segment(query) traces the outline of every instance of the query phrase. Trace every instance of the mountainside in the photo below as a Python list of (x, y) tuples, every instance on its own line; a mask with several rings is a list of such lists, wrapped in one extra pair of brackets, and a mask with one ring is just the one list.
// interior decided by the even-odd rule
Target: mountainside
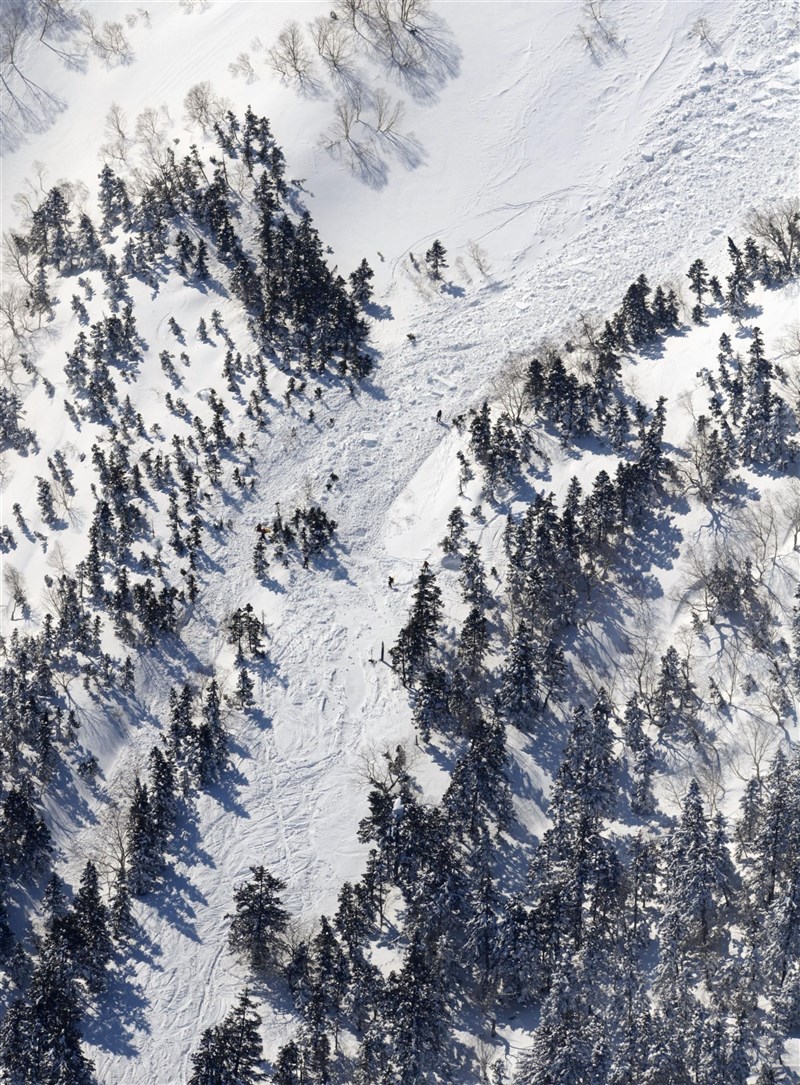
[(800, 754), (800, 549), (797, 140), (798, 24), (792, 3), (445, 4), (397, 3), (70, 5), (36, 0), (3, 10), (3, 366), (0, 387), (0, 886), (0, 1080), (11, 1083), (488, 1082), (652, 1084), (798, 1081), (800, 1019)]

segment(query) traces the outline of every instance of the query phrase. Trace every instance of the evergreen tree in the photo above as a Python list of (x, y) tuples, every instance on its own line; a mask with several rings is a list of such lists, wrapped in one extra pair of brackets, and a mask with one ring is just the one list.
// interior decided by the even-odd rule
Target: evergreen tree
[(143, 895), (153, 888), (163, 866), (163, 847), (159, 827), (153, 823), (150, 794), (147, 787), (137, 776), (134, 782), (134, 792), (128, 817), (127, 840), (127, 883), (133, 896)]
[(616, 761), (613, 750), (615, 740), (611, 725), (614, 718), (613, 709), (605, 693), (602, 689), (590, 716), (581, 704), (573, 711), (571, 728), (553, 791), (552, 800), (558, 816), (576, 820), (587, 817), (594, 822), (610, 812), (616, 797), (615, 775)]
[(447, 533), (440, 545), (446, 554), (459, 552), (464, 540), (467, 526), (463, 511), (461, 506), (456, 506), (449, 515), (447, 523), (448, 527)]
[(751, 884), (761, 901), (768, 905), (772, 904), (779, 887), (785, 884), (795, 866), (800, 862), (800, 770), (800, 759), (796, 754), (791, 762), (780, 747), (772, 762), (763, 786), (762, 812), (758, 821), (753, 844)]
[(435, 637), (442, 614), (442, 593), (426, 560), (423, 564), (414, 589), (412, 607), (407, 624), (400, 630), (397, 643), (389, 650), (394, 669), (399, 669), (405, 685), (413, 684), (423, 667), (429, 665), (435, 644)]
[(604, 1078), (590, 1077), (594, 1049), (602, 1036), (602, 1020), (592, 1012), (587, 978), (576, 976), (574, 967), (564, 960), (557, 971), (551, 988), (542, 1006), (540, 1022), (534, 1032), (532, 1046), (520, 1060), (514, 1085), (589, 1085)]
[(726, 279), (728, 289), (725, 298), (725, 309), (735, 320), (741, 320), (753, 284), (748, 275), (742, 254), (729, 236), (728, 241), (728, 249), (733, 268)]
[(49, 830), (34, 804), (33, 786), (29, 776), (25, 776), (20, 784), (12, 787), (7, 794), (0, 808), (0, 875), (23, 876), (40, 871), (45, 868), (53, 849)]
[[(6, 1051), (4, 1043), (0, 1051), (0, 1065), (6, 1062), (5, 1069), (20, 1074), (19, 1080), (25, 1085), (36, 1085), (40, 1082), (57, 1085), (94, 1085), (93, 1064), (83, 1053), (79, 1028), (80, 1004), (68, 950), (61, 940), (49, 939), (43, 947), (24, 1005), (14, 1016), (13, 1025), (15, 1034), (9, 1037), (11, 1052)], [(6, 1061), (10, 1055), (13, 1060), (10, 1064)]]
[(110, 934), (108, 909), (100, 896), (97, 871), (93, 863), (89, 860), (84, 869), (72, 909), (72, 916), (75, 938), (74, 962), (78, 975), (85, 979), (91, 992), (98, 993), (105, 988), (107, 968), (113, 953), (113, 948)]
[(44, 930), (49, 935), (53, 932), (69, 913), (69, 901), (67, 895), (65, 881), (54, 871), (48, 881), (42, 899), (42, 910)]
[[(221, 712), (221, 697), (216, 679), (212, 677), (204, 692), (200, 722), (194, 729), (191, 741), (191, 750), (189, 756), (189, 767), (200, 786), (205, 786), (218, 780), (228, 760), (228, 734), (223, 722)], [(241, 690), (237, 689), (237, 696), (241, 699)]]
[(506, 663), (502, 673), (502, 682), (499, 695), (499, 702), (503, 710), (523, 722), (523, 726), (530, 726), (533, 716), (541, 710), (540, 686), (538, 669), (539, 645), (526, 622), (520, 621), (509, 645)]
[(474, 541), (469, 541), (463, 558), (459, 578), (464, 602), (483, 609), (487, 603), (489, 594), (486, 587), (485, 578), (485, 573), (478, 544)]
[(440, 241), (436, 238), (425, 254), (425, 261), (434, 279), (441, 279), (441, 269), (447, 267), (446, 255), (446, 251)]
[(207, 1029), (203, 1032), (199, 1047), (191, 1056), (192, 1072), (188, 1085), (253, 1085), (264, 1080), (263, 1065), (263, 1047), (259, 1031), (261, 1018), (255, 1011), (253, 1003), (246, 988), (240, 995), (236, 1005), (219, 1025)]
[(273, 1085), (301, 1085), (309, 1080), (306, 1071), (304, 1055), (295, 1041), (288, 1041), (279, 1051), (274, 1063), (272, 1078)]
[(262, 866), (250, 867), (252, 879), (237, 886), (234, 891), (235, 914), (232, 919), (228, 940), (230, 949), (244, 958), (252, 970), (257, 973), (268, 971), (276, 965), (283, 950), (283, 933), (288, 925), (289, 915), (281, 903), (279, 894), (286, 888), (285, 883), (272, 875)]
[(235, 700), (238, 708), (245, 710), (254, 704), (254, 683), (247, 670), (243, 667), (239, 670), (235, 695)]
[(697, 305), (699, 308), (702, 316), (702, 308), (703, 296), (708, 289), (709, 284), (706, 266), (701, 259), (697, 259), (691, 265), (688, 272), (688, 277), (690, 281), (692, 292), (697, 296)]
[(225, 1066), (227, 1077), (223, 1081), (232, 1085), (251, 1085), (263, 1079), (263, 1047), (259, 1031), (261, 1018), (255, 1011), (255, 1005), (249, 996), (249, 992), (246, 988), (241, 993), (236, 1004), (222, 1023), (220, 1039), (225, 1056)]
[(390, 1031), (393, 1049), (392, 1060), (397, 1085), (420, 1085), (427, 1081), (444, 1046), (449, 1020), (449, 1008), (442, 988), (445, 977), (441, 968), (436, 944), (426, 946), (417, 930), (411, 933), (401, 972), (391, 972), (387, 981), (386, 1005), (390, 1010), (383, 1025)]
[(350, 274), (349, 278), (351, 289), (351, 295), (356, 304), (363, 309), (370, 301), (373, 292), (371, 282), (374, 277), (374, 273), (366, 259), (363, 259), (358, 268)]
[(191, 1055), (192, 1074), (187, 1085), (222, 1085), (226, 1080), (225, 1052), (218, 1027), (209, 1027), (202, 1033), (199, 1046)]
[(679, 824), (670, 840), (666, 876), (667, 898), (665, 916), (676, 916), (680, 924), (680, 944), (686, 946), (699, 945), (705, 947), (723, 919), (722, 910), (732, 893), (730, 860), (725, 839), (713, 830), (706, 817), (698, 784), (692, 779), (683, 807)]
[(123, 865), (117, 872), (115, 877), (109, 914), (111, 934), (116, 941), (122, 941), (133, 931), (133, 921), (131, 895), (128, 885), (125, 866)]
[(643, 273), (628, 289), (623, 300), (622, 312), (624, 317), (627, 334), (633, 346), (638, 349), (652, 340), (656, 333), (656, 323), (648, 304), (648, 299), (651, 289)]
[(465, 668), (468, 674), (474, 674), (479, 670), (488, 647), (488, 636), (486, 619), (477, 606), (473, 606), (469, 612), (462, 627), (458, 648), (459, 659)]

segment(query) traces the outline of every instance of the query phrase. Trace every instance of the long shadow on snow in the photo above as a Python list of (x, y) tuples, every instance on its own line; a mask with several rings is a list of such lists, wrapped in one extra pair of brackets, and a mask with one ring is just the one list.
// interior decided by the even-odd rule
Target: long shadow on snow
[[(629, 654), (632, 647), (624, 624), (633, 617), (633, 612), (624, 595), (612, 582), (598, 587), (593, 596), (591, 614), (580, 628), (573, 628), (565, 634), (563, 647), (599, 675), (611, 676), (617, 672), (620, 658)], [(595, 702), (597, 690), (578, 680), (574, 673), (570, 676), (573, 692), (571, 703), (582, 703), (588, 708)]]
[(456, 78), (460, 74), (461, 52), (446, 21), (429, 10), (416, 16), (413, 28), (413, 40), (419, 50), (419, 58), (415, 63), (406, 53), (395, 60), (390, 53), (377, 47), (375, 51), (392, 76), (416, 102), (434, 104), (449, 80)]
[[(249, 778), (238, 768), (230, 764), (218, 782), (207, 787), (205, 792), (225, 810), (232, 813), (241, 818), (249, 819), (250, 815), (245, 807), (240, 803), (238, 798), (240, 791), (249, 786)], [(236, 741), (229, 741), (229, 754), (235, 755), (243, 760), (252, 758), (249, 751)], [(257, 715), (263, 720), (265, 718), (259, 709), (250, 708), (247, 714), (252, 718)], [(269, 721), (259, 725), (265, 728)]]
[[(188, 877), (173, 868), (170, 870), (163, 886), (149, 894), (146, 899), (148, 903), (161, 918), (190, 940), (199, 944), (200, 940), (193, 922), (196, 918), (197, 914), (193, 905), (206, 906), (208, 902), (206, 897), (201, 893)], [(209, 861), (209, 865), (214, 866), (213, 861)]]
[[(623, 580), (639, 578), (644, 582), (648, 573), (654, 566), (666, 570), (671, 570), (680, 554), (680, 546), (683, 540), (683, 534), (674, 523), (670, 513), (659, 510), (645, 514), (638, 522), (633, 533), (626, 537), (625, 544), (619, 548), (616, 558), (618, 573)], [(650, 597), (658, 597), (663, 593), (660, 587), (650, 576), (650, 589), (655, 592), (657, 584), (657, 594)]]
[(102, 1050), (118, 1056), (134, 1057), (139, 1054), (139, 1049), (132, 1040), (136, 1033), (149, 1034), (151, 1030), (146, 1011), (149, 1003), (137, 979), (132, 964), (127, 960), (115, 971), (110, 974), (108, 986), (99, 999), (97, 1008), (88, 1010), (83, 1017), (84, 1037), (88, 1042)]
[[(266, 715), (259, 706), (253, 706), (248, 709), (248, 717), (262, 730), (272, 729), (273, 724), (272, 718)], [(237, 750), (242, 749), (242, 756), (249, 758), (251, 756), (249, 752), (240, 747), (236, 746)], [(245, 784), (249, 781), (245, 780)]]
[(335, 543), (335, 549), (331, 548), (321, 554), (314, 556), (313, 561), (314, 568), (326, 573), (336, 580), (343, 580), (348, 583), (352, 583), (350, 579), (346, 568), (342, 563), (339, 557), (339, 553), (349, 555), (349, 548), (344, 543)]
[(299, 1022), (300, 1018), (287, 984), (282, 978), (276, 975), (266, 977), (251, 975), (248, 984), (248, 990), (255, 999), (264, 1003), (269, 1006), (271, 1011), (277, 1015), (289, 1017)]
[(367, 379), (363, 379), (359, 384), (354, 386), (357, 400), (359, 392), (378, 402), (384, 402), (388, 401), (388, 395), (380, 386)]
[(198, 816), (194, 807), (184, 803), (178, 820), (171, 849), (174, 858), (181, 861), (187, 866), (193, 866), (199, 863), (212, 868), (216, 866), (211, 855), (202, 847)]
[[(527, 829), (520, 821), (515, 819), (496, 840), (495, 847), (496, 861), (494, 871), (496, 888), (506, 897), (521, 893), (525, 889), (530, 861), (538, 844), (538, 838)], [(533, 800), (540, 809), (544, 810), (547, 804), (541, 795)], [(512, 781), (512, 789), (515, 797), (522, 797), (516, 787)], [(526, 784), (525, 790), (533, 794), (536, 792)]]
[(373, 302), (368, 302), (364, 307), (365, 312), (372, 320), (392, 320), (394, 318), (391, 306), (378, 304)]
[(674, 339), (683, 339), (691, 329), (688, 325), (680, 325), (679, 327), (660, 334), (657, 338), (637, 349), (635, 354), (626, 355), (626, 360), (633, 365), (637, 365), (637, 358), (649, 361), (657, 361), (663, 358), (667, 341)]
[(506, 517), (517, 507), (517, 516), (523, 510), (519, 506), (523, 504), (526, 508), (534, 503), (539, 495), (547, 492), (547, 487), (537, 487), (533, 481), (534, 477), (539, 482), (549, 481), (550, 475), (546, 468), (540, 472), (533, 464), (527, 464), (524, 472), (517, 472), (514, 477), (511, 491), (503, 496), (496, 494), (491, 497), (487, 495), (486, 500), (495, 515)]
[(150, 648), (151, 661), (163, 668), (164, 675), (169, 677), (176, 683), (184, 683), (187, 674), (210, 677), (212, 673), (211, 667), (202, 663), (196, 655), (185, 643), (178, 634), (166, 634), (156, 644)]
[(83, 826), (97, 823), (97, 816), (87, 802), (76, 783), (74, 775), (74, 767), (68, 765), (66, 759), (59, 756), (48, 779), (48, 785), (49, 795), (58, 809), (60, 816), (66, 815), (77, 826)]

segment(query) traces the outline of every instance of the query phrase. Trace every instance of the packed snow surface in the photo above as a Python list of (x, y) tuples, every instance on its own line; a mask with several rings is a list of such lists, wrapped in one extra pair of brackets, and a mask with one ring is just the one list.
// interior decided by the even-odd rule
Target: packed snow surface
[[(612, 8), (616, 40), (589, 51), (578, 36), (579, 5), (570, 3), (435, 3), (440, 59), (425, 82), (399, 86), (375, 64), (364, 64), (364, 78), (406, 102), (401, 139), (361, 167), (322, 146), (333, 119), (333, 94), (328, 83), (301, 95), (267, 68), (263, 52), (287, 20), (327, 15), (326, 3), (217, 3), (189, 14), (177, 3), (154, 4), (128, 31), (135, 56), (129, 64), (72, 72), (38, 50), (30, 68), (64, 104), (39, 132), (18, 133), (3, 161), (4, 226), (14, 222), (12, 199), (42, 162), (49, 182), (81, 179), (93, 192), (107, 111), (116, 102), (131, 119), (147, 107), (165, 107), (180, 151), (197, 139), (181, 115), (189, 86), (205, 78), (241, 112), (247, 104), (267, 116), (324, 242), (345, 275), (365, 256), (375, 270), (377, 318), (370, 338), (381, 359), (370, 388), (333, 393), (335, 424), (300, 425), (284, 410), (258, 445), (262, 486), (257, 501), (219, 511), (233, 521), (225, 546), (209, 554), (224, 569), (203, 593), (203, 610), (183, 634), (195, 657), (186, 672), (233, 674), (232, 657), (219, 624), (233, 606), (251, 602), (264, 616), (273, 675), (256, 693), (261, 712), (247, 718), (234, 738), (235, 788), (200, 797), (196, 832), (176, 866), (170, 897), (136, 906), (147, 938), (132, 967), (118, 1034), (107, 1038), (100, 1021), (86, 1025), (100, 1080), (127, 1085), (182, 1083), (201, 1030), (221, 1020), (244, 981), (241, 967), (224, 948), (234, 884), (260, 863), (287, 882), (286, 907), (309, 921), (333, 909), (340, 884), (361, 874), (365, 852), (355, 833), (365, 810), (364, 758), (399, 742), (415, 745), (405, 695), (381, 656), (406, 618), (412, 584), (424, 559), (440, 567), (439, 540), (458, 494), (456, 452), (463, 440), (448, 421), (488, 395), (509, 354), (559, 334), (581, 310), (607, 311), (642, 270), (652, 281), (682, 281), (690, 261), (701, 256), (713, 270), (746, 210), (797, 186), (797, 9), (792, 3), (737, 0), (721, 3), (619, 0)], [(292, 569), (279, 592), (255, 586), (250, 569), (255, 523), (310, 491), (318, 497), (331, 470), (341, 479), (324, 501), (338, 522), (336, 566), (322, 574)], [(678, 401), (731, 323), (720, 316), (699, 336), (669, 342), (659, 362), (642, 361), (625, 377), (645, 403), (668, 396), (671, 440), (681, 443), (691, 420)], [(88, 727), (81, 738), (101, 761), (110, 795), (144, 759), (166, 710), (166, 688), (138, 675), (143, 721)], [(163, 293), (151, 304), (143, 290), (135, 308), (141, 334), (155, 346), (169, 314), (192, 329), (209, 304), (200, 295)], [(99, 830), (90, 817), (50, 811), (73, 877)], [(555, 448), (546, 487), (561, 496), (572, 474), (590, 480), (602, 464), (596, 457), (568, 458)], [(798, 306), (792, 290), (760, 299), (768, 351)], [(44, 393), (36, 388), (26, 405), (45, 459), (66, 437), (49, 419)], [(265, 1041), (272, 1054), (294, 1025), (292, 1008), (264, 1001)], [(679, 562), (661, 572), (663, 631), (681, 617), (674, 596), (686, 573)], [(446, 246), (450, 265), (440, 288), (417, 270), (435, 237)], [(56, 383), (69, 304), (61, 304), (42, 365)], [(28, 460), (4, 486), (4, 505), (27, 500), (38, 463)], [(431, 798), (444, 788), (441, 770), (420, 751), (413, 768)], [(47, 569), (40, 548), (19, 549), (14, 560), (33, 585)], [(137, 395), (158, 418), (157, 373), (144, 372)], [(203, 356), (217, 364), (219, 351), (198, 348), (189, 394), (203, 394)], [(91, 9), (98, 20), (141, 11), (135, 3), (96, 3)], [(530, 834), (545, 824), (537, 804), (527, 799), (517, 812)], [(256, 74), (250, 83), (227, 67), (249, 48)], [(482, 543), (499, 550), (500, 516), (480, 526)], [(68, 533), (66, 560), (83, 552), (85, 539), (79, 529)], [(520, 753), (522, 766), (538, 793), (549, 781)], [(710, 20), (711, 46), (690, 33), (701, 14)], [(702, 532), (704, 511), (695, 509), (679, 530)], [(450, 593), (446, 623), (463, 619), (463, 606)], [(513, 1047), (525, 1041), (509, 1027), (504, 1033)]]

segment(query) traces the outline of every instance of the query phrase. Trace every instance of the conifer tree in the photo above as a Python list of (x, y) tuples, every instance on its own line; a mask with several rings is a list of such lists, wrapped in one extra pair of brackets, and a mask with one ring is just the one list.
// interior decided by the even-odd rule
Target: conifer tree
[(442, 593), (436, 582), (436, 578), (426, 560), (423, 564), (414, 589), (412, 607), (407, 624), (400, 630), (397, 643), (389, 650), (393, 666), (400, 671), (404, 685), (413, 684), (423, 668), (429, 664), (435, 644), (435, 637), (442, 614)]
[(134, 792), (128, 817), (127, 842), (127, 883), (133, 896), (143, 895), (152, 889), (163, 865), (163, 853), (159, 827), (153, 823), (151, 798), (147, 787), (137, 776), (134, 782)]
[(425, 254), (425, 260), (432, 275), (436, 279), (442, 278), (440, 272), (442, 268), (447, 267), (446, 255), (446, 251), (440, 241), (436, 238)]
[(680, 926), (680, 945), (706, 947), (722, 919), (722, 910), (732, 893), (730, 860), (725, 839), (712, 829), (704, 812), (699, 786), (696, 780), (692, 780), (685, 799), (679, 824), (670, 841), (666, 875), (667, 897), (665, 916), (677, 916)]
[(725, 309), (735, 320), (741, 320), (747, 301), (748, 296), (753, 284), (748, 275), (742, 254), (729, 236), (728, 241), (728, 250), (732, 265), (732, 269), (726, 279), (728, 289), (725, 298)]
[(262, 866), (250, 867), (252, 880), (239, 884), (234, 891), (235, 914), (232, 918), (228, 941), (231, 950), (243, 957), (255, 973), (266, 972), (276, 965), (283, 950), (283, 934), (288, 924), (289, 914), (283, 906), (279, 895), (286, 887), (285, 883), (272, 875)]
[(707, 269), (702, 259), (697, 259), (691, 265), (688, 272), (688, 277), (690, 281), (692, 292), (697, 296), (697, 306), (700, 310), (700, 315), (702, 319), (702, 308), (703, 296), (708, 289), (708, 280)]
[(350, 274), (349, 278), (351, 289), (351, 295), (358, 306), (363, 309), (369, 302), (373, 292), (371, 281), (374, 277), (374, 273), (366, 259), (363, 259), (358, 268)]
[(509, 645), (506, 664), (503, 670), (499, 701), (503, 710), (522, 722), (523, 726), (529, 726), (533, 717), (541, 708), (539, 667), (539, 645), (527, 623), (520, 621)]
[(102, 991), (106, 984), (107, 968), (112, 956), (113, 949), (109, 927), (109, 912), (100, 895), (97, 870), (90, 860), (84, 869), (72, 909), (72, 917), (75, 934), (75, 950), (73, 956), (78, 975), (85, 979), (90, 991), (96, 993)]

